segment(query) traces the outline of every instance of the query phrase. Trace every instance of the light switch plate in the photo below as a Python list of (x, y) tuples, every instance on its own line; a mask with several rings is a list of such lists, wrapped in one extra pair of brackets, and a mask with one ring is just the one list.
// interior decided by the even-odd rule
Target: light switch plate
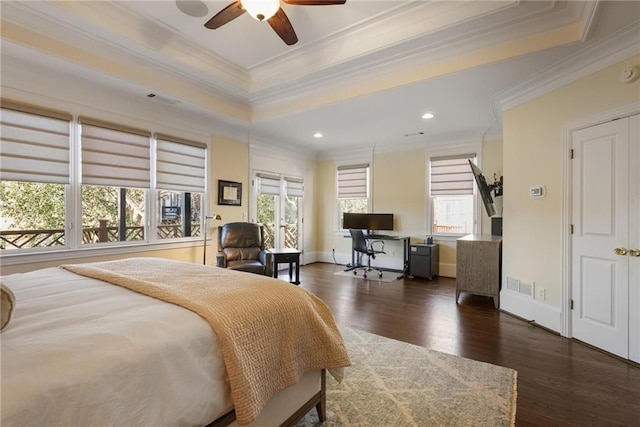
[(546, 194), (546, 190), (544, 186), (536, 185), (530, 187), (530, 191), (529, 194), (531, 198), (541, 198), (545, 196)]

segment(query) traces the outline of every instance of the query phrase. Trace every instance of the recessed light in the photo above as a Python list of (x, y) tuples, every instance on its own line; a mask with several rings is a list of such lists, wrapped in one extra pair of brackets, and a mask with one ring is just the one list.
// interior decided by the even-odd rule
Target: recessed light
[(430, 119), (434, 117), (435, 116), (431, 113), (426, 113), (422, 115), (422, 118), (425, 119)]
[(313, 136), (316, 138), (322, 138), (323, 136), (323, 134), (319, 132), (315, 132)]

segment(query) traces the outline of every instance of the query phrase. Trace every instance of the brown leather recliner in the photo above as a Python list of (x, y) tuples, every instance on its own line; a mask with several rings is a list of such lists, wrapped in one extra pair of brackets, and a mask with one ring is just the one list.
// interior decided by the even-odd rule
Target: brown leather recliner
[(272, 254), (265, 249), (264, 244), (264, 231), (263, 226), (255, 223), (239, 222), (234, 222), (225, 224), (220, 227), (218, 234), (218, 252), (216, 258), (216, 265), (219, 267), (265, 275), (272, 276), (273, 272)]

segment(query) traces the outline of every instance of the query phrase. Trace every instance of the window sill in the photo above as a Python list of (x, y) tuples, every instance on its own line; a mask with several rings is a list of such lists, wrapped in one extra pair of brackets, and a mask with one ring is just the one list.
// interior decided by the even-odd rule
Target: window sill
[(460, 238), (470, 234), (473, 234), (471, 233), (465, 233), (467, 234), (451, 235), (445, 235), (439, 234), (441, 235), (435, 234), (430, 236), (435, 240), (444, 241), (455, 241)]
[(202, 238), (167, 242), (119, 244), (115, 245), (92, 247), (86, 247), (75, 249), (69, 249), (49, 250), (37, 252), (32, 252), (22, 251), (19, 253), (14, 253), (0, 252), (0, 258), (2, 265), (8, 266), (13, 265), (20, 265), (40, 262), (63, 261), (71, 259), (77, 259), (113, 255), (148, 252), (185, 248), (198, 247), (202, 247), (203, 243)]

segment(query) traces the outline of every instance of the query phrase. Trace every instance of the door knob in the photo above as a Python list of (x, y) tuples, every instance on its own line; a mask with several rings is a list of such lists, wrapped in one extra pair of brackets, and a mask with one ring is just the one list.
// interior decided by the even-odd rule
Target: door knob
[(614, 251), (616, 254), (617, 255), (626, 255), (627, 253), (627, 249), (625, 248), (615, 248)]
[(629, 251), (629, 255), (635, 257), (640, 257), (640, 249), (630, 249)]

